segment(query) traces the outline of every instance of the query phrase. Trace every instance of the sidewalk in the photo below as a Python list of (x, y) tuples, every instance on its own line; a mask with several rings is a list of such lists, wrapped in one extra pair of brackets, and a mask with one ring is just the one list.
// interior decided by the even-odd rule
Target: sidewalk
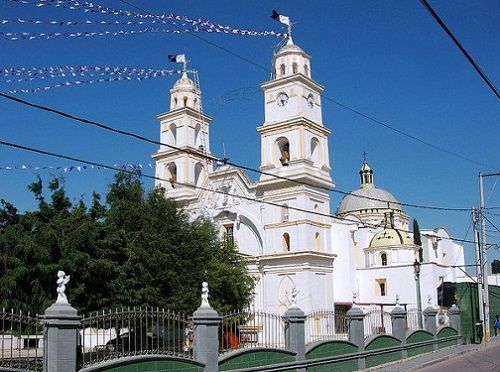
[(412, 371), (416, 371), (420, 369), (455, 357), (465, 353), (476, 351), (494, 344), (500, 343), (500, 337), (491, 337), (489, 344), (475, 344), (459, 345), (438, 350), (432, 352), (409, 358), (395, 362), (366, 369), (363, 371), (378, 371), (389, 372)]

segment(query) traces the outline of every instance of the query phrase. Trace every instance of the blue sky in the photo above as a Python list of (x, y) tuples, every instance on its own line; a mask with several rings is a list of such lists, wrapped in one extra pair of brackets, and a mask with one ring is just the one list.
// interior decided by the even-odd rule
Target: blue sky
[[(155, 14), (172, 13), (243, 29), (284, 32), (284, 27), (269, 17), (273, 9), (290, 17), (294, 23), (294, 41), (312, 56), (312, 77), (325, 87), (323, 106), (324, 124), (333, 131), (329, 139), (332, 175), (339, 190), (352, 191), (358, 187), (358, 173), (365, 150), (374, 172), (376, 185), (393, 193), (401, 202), (448, 207), (470, 207), (479, 205), (478, 172), (491, 173), (500, 169), (499, 132), (500, 105), (498, 100), (419, 1), (177, 1), (151, 1), (129, 0), (133, 4)], [(232, 162), (258, 168), (260, 140), (255, 128), (263, 123), (263, 97), (259, 85), (268, 79), (273, 49), (280, 39), (270, 36), (249, 36), (201, 33), (197, 34), (144, 33), (139, 35), (12, 41), (0, 38), (0, 67), (89, 66), (113, 66), (163, 69), (178, 68), (166, 60), (169, 54), (187, 53), (192, 68), (199, 70), (205, 112), (214, 117), (211, 129), (211, 150), (222, 157), (223, 143)], [(150, 163), (157, 146), (90, 127), (0, 98), (0, 139), (7, 141), (107, 164)], [(75, 86), (15, 96), (158, 140), (160, 129), (154, 115), (168, 110), (168, 91), (178, 77), (172, 76), (142, 81), (120, 82)], [(429, 2), (494, 83), (500, 86), (500, 3), (496, 1), (434, 1)], [(26, 187), (38, 174), (45, 180), (64, 173), (67, 192), (73, 200), (88, 199), (94, 190), (103, 193), (113, 177), (113, 172), (102, 170), (61, 173), (56, 171), (0, 170), (0, 197), (10, 201), (21, 210), (34, 209), (35, 202)], [(126, 17), (89, 13), (50, 6), (41, 7), (0, 0), (1, 19), (60, 20), (134, 20)], [(444, 226), (457, 238), (472, 239), (469, 227), (470, 214), (466, 212), (439, 212), (422, 209), (406, 208), (407, 213), (418, 219), (421, 228)], [(0, 25), (0, 32), (46, 32), (111, 31), (141, 29), (145, 26), (105, 25), (65, 26), (8, 24)], [(28, 164), (34, 166), (70, 166), (78, 164), (0, 146), (0, 167)], [(435, 149), (390, 130), (335, 103), (340, 103), (415, 137), (477, 162), (471, 162)], [(487, 206), (500, 206), (500, 187), (495, 178), (485, 180)], [(55, 84), (65, 79), (42, 80), (26, 83), (6, 83), (4, 77), (0, 82), (0, 91)], [(103, 0), (98, 4), (131, 11), (137, 10), (117, 0)], [(499, 233), (489, 224), (489, 242), (498, 242)], [(500, 209), (487, 217), (500, 228)], [(342, 197), (332, 192), (332, 213)], [(466, 244), (466, 259), (472, 264), (473, 248)], [(498, 251), (491, 248), (490, 259), (500, 259)], [(153, 183), (146, 180), (145, 184), (149, 189)]]

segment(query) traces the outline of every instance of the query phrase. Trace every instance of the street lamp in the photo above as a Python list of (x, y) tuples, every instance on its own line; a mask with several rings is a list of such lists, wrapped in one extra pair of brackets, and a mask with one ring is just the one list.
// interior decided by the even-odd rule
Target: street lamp
[(420, 274), (421, 264), (416, 258), (413, 264), (414, 271), (416, 284), (417, 299), (418, 319), (418, 323), (419, 329), (423, 329), (422, 320), (422, 315), (420, 287)]

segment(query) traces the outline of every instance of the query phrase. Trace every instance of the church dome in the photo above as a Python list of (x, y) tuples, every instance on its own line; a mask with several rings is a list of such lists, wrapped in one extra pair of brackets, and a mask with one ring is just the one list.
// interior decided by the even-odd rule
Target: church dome
[(402, 211), (400, 204), (392, 194), (385, 190), (374, 187), (373, 175), (373, 171), (365, 160), (362, 165), (361, 169), (359, 173), (360, 177), (360, 189), (356, 190), (345, 196), (340, 203), (337, 210), (337, 215), (346, 214), (352, 212), (367, 211), (380, 212), (377, 210), (387, 210), (388, 208), (395, 210)]
[(288, 42), (282, 46), (276, 53), (277, 55), (285, 53), (290, 53), (292, 52), (304, 54), (306, 53), (298, 46), (294, 44), (292, 43), (294, 42)]
[(389, 203), (389, 208), (396, 210), (401, 210), (401, 206), (392, 194), (385, 190), (373, 187), (371, 188), (361, 188), (352, 192), (344, 197), (340, 203), (337, 210), (337, 214), (346, 214), (350, 212), (354, 212), (363, 210), (380, 209), (384, 210), (387, 209)]
[(385, 228), (385, 229), (376, 234), (372, 239), (369, 246), (370, 248), (389, 247), (393, 246), (410, 245), (414, 245), (413, 240), (409, 233), (397, 229), (391, 228)]
[(185, 72), (184, 72), (182, 76), (179, 80), (176, 81), (173, 88), (175, 89), (184, 90), (188, 90), (195, 89), (195, 85), (193, 81), (193, 80), (190, 79)]

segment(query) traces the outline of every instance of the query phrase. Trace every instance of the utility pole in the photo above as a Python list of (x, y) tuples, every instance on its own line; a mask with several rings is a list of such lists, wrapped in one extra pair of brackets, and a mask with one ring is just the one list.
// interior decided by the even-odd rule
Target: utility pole
[(474, 207), (472, 210), (473, 231), (475, 246), (476, 272), (476, 276), (478, 296), (478, 300), (479, 306), (478, 305), (479, 313), (479, 319), (482, 324), (483, 334), (485, 336), (485, 322), (484, 311), (483, 288), (483, 271), (481, 250), (480, 245), (479, 232), (477, 228), (478, 218), (478, 212)]
[(479, 173), (480, 204), (481, 232), (481, 241), (480, 246), (482, 253), (482, 268), (483, 276), (484, 304), (485, 338), (485, 342), (488, 342), (490, 339), (490, 327), (489, 304), (488, 279), (488, 268), (486, 238), (486, 226), (484, 198), (483, 185), (483, 177), (500, 176), (500, 172), (495, 173), (485, 174)]

